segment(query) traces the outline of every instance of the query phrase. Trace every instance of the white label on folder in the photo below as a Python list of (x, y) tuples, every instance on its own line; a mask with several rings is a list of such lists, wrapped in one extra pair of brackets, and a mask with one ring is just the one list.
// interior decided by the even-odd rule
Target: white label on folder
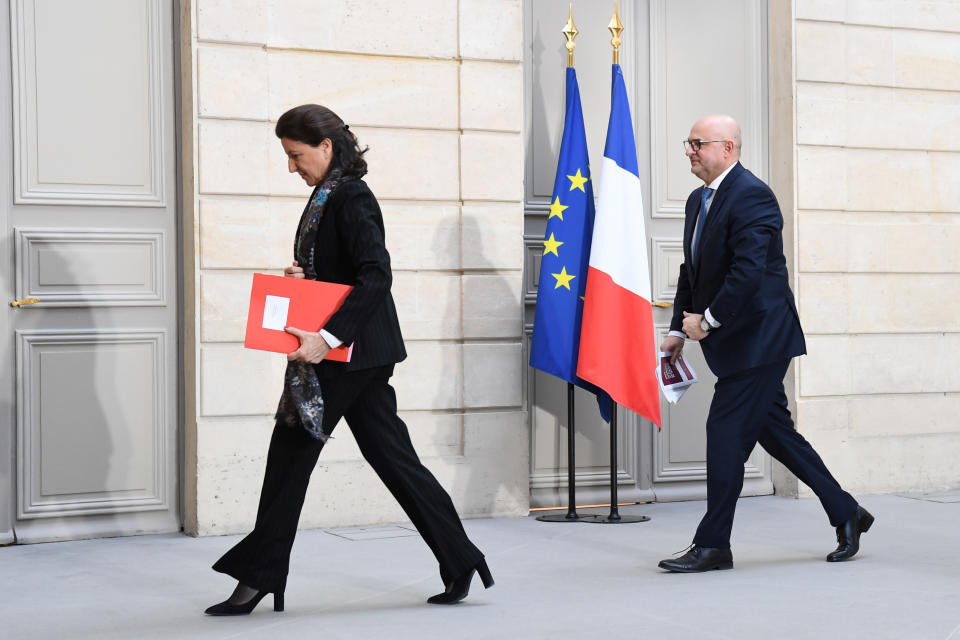
[(286, 326), (290, 299), (266, 294), (264, 311), (262, 324), (263, 328), (283, 331)]

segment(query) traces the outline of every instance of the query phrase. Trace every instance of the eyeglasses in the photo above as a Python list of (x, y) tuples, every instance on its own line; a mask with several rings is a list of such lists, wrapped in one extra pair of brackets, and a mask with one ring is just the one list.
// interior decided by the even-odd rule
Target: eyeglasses
[(703, 144), (711, 143), (716, 142), (724, 142), (726, 141), (723, 139), (705, 140), (699, 139), (694, 140), (683, 140), (684, 147), (684, 151), (686, 152), (691, 149), (695, 153), (699, 152)]

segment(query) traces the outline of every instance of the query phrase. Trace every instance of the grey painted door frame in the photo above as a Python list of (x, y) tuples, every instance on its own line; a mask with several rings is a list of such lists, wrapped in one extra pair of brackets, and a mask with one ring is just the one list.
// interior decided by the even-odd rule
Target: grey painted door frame
[[(29, 542), (179, 530), (180, 524), (180, 404), (179, 230), (176, 91), (175, 84), (178, 3), (171, 0), (133, 0), (121, 4), (43, 3), (32, 0), (13, 0), (1, 19), (0, 65), (14, 72), (0, 89), (0, 139), (11, 152), (0, 164), (0, 254), (7, 260), (0, 281), (4, 309), (0, 321), (0, 354), (9, 372), (0, 388), (0, 456), (10, 464), (0, 465), (0, 542)], [(17, 309), (8, 306), (9, 300), (34, 297), (40, 302)]]

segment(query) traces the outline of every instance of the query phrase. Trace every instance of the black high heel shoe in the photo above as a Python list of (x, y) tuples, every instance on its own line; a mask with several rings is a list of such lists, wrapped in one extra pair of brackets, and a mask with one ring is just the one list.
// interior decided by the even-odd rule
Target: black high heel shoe
[(477, 565), (447, 585), (446, 589), (443, 593), (437, 594), (429, 598), (427, 602), (433, 604), (455, 604), (461, 601), (468, 595), (469, 589), (474, 573), (479, 574), (485, 589), (488, 589), (494, 585), (494, 581), (485, 561), (481, 560)]
[[(231, 603), (230, 599), (210, 607), (205, 610), (206, 615), (221, 616), (248, 615), (270, 591), (259, 591), (244, 603)], [(280, 612), (284, 611), (284, 595), (282, 591), (279, 593), (274, 593), (274, 612)]]

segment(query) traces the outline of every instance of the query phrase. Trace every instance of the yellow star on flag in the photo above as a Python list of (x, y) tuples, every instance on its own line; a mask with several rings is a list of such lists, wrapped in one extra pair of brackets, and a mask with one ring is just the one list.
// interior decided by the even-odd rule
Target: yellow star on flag
[(542, 241), (545, 246), (543, 254), (544, 255), (551, 253), (559, 257), (557, 249), (560, 245), (565, 243), (561, 241), (556, 241), (554, 233), (551, 233), (550, 238)]
[(561, 273), (550, 274), (557, 279), (555, 289), (562, 286), (570, 290), (569, 282), (577, 276), (566, 273), (565, 266), (562, 269)]
[(548, 220), (553, 217), (559, 217), (562, 222), (563, 218), (562, 212), (569, 207), (562, 205), (559, 201), (559, 197), (556, 197), (554, 203), (550, 205), (550, 213), (548, 217)]
[(582, 170), (578, 169), (576, 175), (569, 175), (565, 176), (571, 181), (570, 191), (575, 189), (579, 189), (585, 193), (584, 184), (591, 178), (580, 175)]

